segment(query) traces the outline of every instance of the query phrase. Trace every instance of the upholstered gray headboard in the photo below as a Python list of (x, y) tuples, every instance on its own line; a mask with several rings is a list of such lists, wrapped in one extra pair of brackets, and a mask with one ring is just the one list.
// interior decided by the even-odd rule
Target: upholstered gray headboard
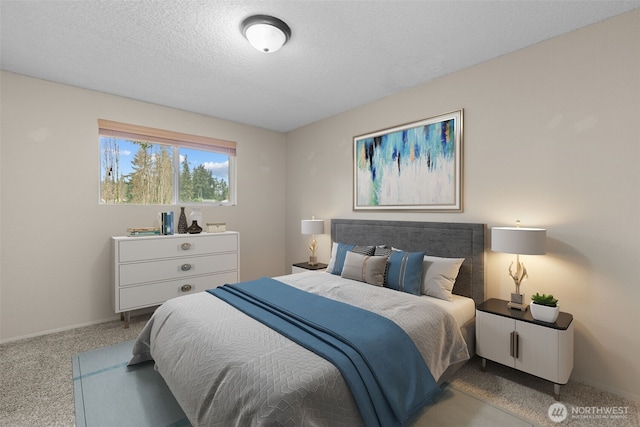
[(333, 242), (337, 242), (361, 245), (386, 245), (408, 251), (425, 251), (427, 255), (454, 258), (465, 258), (454, 287), (453, 293), (471, 298), (478, 304), (485, 301), (485, 275), (484, 266), (486, 225), (474, 223), (450, 223), (428, 222), (370, 220), (347, 219), (331, 219), (331, 236)]

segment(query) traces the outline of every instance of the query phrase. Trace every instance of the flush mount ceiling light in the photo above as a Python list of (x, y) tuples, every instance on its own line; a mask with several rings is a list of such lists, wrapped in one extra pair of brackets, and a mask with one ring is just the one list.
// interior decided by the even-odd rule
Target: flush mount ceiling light
[(255, 15), (245, 19), (242, 23), (241, 28), (242, 33), (257, 50), (267, 53), (272, 53), (278, 50), (288, 41), (291, 36), (291, 29), (286, 23), (279, 19), (271, 16), (263, 15)]

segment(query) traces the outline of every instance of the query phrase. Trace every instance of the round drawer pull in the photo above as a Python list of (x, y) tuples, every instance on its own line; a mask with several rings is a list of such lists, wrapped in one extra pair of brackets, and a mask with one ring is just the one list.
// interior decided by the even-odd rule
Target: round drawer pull
[(181, 289), (182, 292), (188, 292), (192, 289), (192, 285), (188, 284), (186, 284), (182, 286)]
[(192, 267), (191, 264), (186, 263), (182, 265), (181, 268), (182, 271), (189, 271), (191, 268)]
[(191, 243), (185, 242), (186, 243), (182, 243), (180, 247), (181, 247), (182, 250), (187, 250), (191, 249)]

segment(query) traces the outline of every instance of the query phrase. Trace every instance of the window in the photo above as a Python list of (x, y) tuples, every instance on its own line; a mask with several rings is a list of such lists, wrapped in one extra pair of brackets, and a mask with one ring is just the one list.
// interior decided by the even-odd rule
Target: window
[(156, 129), (104, 120), (98, 120), (101, 160), (100, 165), (100, 204), (200, 204), (235, 205), (235, 170), (236, 146), (234, 142)]

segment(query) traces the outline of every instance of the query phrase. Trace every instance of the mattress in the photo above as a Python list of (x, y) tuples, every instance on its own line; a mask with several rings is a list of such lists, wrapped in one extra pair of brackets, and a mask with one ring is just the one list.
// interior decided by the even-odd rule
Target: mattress
[(427, 296), (421, 296), (421, 298), (428, 298), (432, 303), (437, 305), (448, 311), (455, 319), (459, 327), (462, 327), (475, 317), (475, 304), (473, 299), (459, 295), (453, 294), (453, 301), (447, 301)]

